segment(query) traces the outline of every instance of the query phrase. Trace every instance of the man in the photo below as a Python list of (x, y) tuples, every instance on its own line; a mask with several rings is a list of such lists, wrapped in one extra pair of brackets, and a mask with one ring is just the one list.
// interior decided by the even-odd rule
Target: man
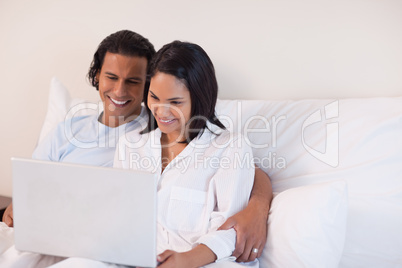
[[(88, 75), (91, 84), (98, 90), (104, 106), (104, 112), (99, 116), (87, 116), (72, 118), (67, 124), (63, 122), (40, 143), (33, 153), (33, 158), (37, 159), (103, 166), (112, 166), (116, 144), (120, 134), (140, 129), (142, 120), (146, 123), (145, 112), (141, 107), (144, 89), (150, 85), (147, 79), (148, 65), (155, 52), (153, 45), (145, 38), (138, 34), (127, 30), (123, 30), (110, 35), (101, 42), (94, 56)], [(219, 229), (235, 228), (237, 232), (236, 250), (233, 254), (240, 261), (252, 261), (261, 255), (266, 239), (268, 213), (272, 196), (272, 191), (269, 177), (257, 167), (253, 189), (248, 207), (227, 220)], [(3, 221), (9, 226), (13, 226), (12, 203), (6, 210), (3, 216)]]

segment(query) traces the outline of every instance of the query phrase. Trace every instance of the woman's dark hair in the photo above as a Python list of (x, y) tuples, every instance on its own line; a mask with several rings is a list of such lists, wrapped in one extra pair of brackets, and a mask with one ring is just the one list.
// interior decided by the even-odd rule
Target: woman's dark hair
[[(121, 30), (106, 37), (99, 45), (95, 53), (87, 76), (92, 86), (96, 87), (97, 90), (99, 90), (99, 82), (96, 77), (100, 71), (103, 65), (104, 59), (107, 52), (118, 54), (131, 57), (137, 56), (138, 57), (146, 57), (148, 63), (148, 67), (147, 74), (149, 74), (149, 64), (155, 52), (154, 46), (149, 42), (149, 40), (138, 34), (134, 32), (127, 30)], [(147, 80), (145, 84), (145, 88), (148, 89), (149, 85), (149, 80), (147, 76)]]
[[(151, 78), (159, 72), (172, 75), (181, 81), (188, 89), (190, 93), (191, 105), (191, 116), (190, 123), (187, 127), (186, 142), (191, 141), (200, 134), (207, 128), (207, 121), (225, 130), (225, 126), (219, 121), (215, 115), (215, 108), (218, 92), (218, 87), (213, 64), (205, 51), (198, 45), (192, 43), (177, 41), (174, 42), (164, 45), (155, 55), (150, 65), (150, 76)], [(146, 105), (149, 117), (148, 127), (143, 132), (147, 132), (155, 129), (157, 125), (156, 121), (148, 107), (148, 101), (147, 99), (149, 88), (144, 91), (144, 101)]]

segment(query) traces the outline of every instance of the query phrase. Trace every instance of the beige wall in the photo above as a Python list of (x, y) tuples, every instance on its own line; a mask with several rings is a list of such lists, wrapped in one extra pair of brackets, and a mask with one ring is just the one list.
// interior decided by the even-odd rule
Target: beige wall
[(121, 1), (35, 0), (0, 0), (0, 91), (2, 95), (1, 114), (0, 195), (11, 195), (11, 177), (10, 156), (29, 157), (35, 146), (46, 110), (49, 82), (53, 75), (57, 75), (76, 97), (96, 100), (97, 94), (86, 82), (85, 75), (97, 44), (108, 34), (121, 29), (130, 29), (138, 32), (149, 38), (158, 49), (165, 43), (177, 39), (195, 42), (204, 47), (214, 61), (219, 81), (221, 98), (275, 99), (328, 98), (387, 96), (402, 96), (402, 0), (287, 0), (219, 1), (211, 0), (195, 2), (180, 0), (163, 1), (131, 0)]

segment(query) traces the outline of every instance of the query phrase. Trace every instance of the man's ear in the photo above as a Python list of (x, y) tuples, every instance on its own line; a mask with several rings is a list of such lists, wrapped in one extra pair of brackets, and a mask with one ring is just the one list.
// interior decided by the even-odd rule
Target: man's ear
[(100, 71), (98, 71), (95, 76), (94, 81), (95, 79), (94, 83), (95, 82), (94, 84), (97, 91), (99, 91), (99, 81)]
[(99, 70), (96, 74), (95, 79), (96, 84), (99, 84), (99, 80), (100, 72)]

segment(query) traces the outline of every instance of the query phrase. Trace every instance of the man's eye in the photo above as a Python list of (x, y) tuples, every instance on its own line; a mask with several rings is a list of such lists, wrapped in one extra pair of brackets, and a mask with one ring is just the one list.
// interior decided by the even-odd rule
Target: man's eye
[(108, 79), (113, 80), (117, 80), (117, 78), (112, 76), (107, 76)]
[(139, 84), (139, 81), (131, 80), (129, 80), (128, 83), (136, 85), (137, 84)]

